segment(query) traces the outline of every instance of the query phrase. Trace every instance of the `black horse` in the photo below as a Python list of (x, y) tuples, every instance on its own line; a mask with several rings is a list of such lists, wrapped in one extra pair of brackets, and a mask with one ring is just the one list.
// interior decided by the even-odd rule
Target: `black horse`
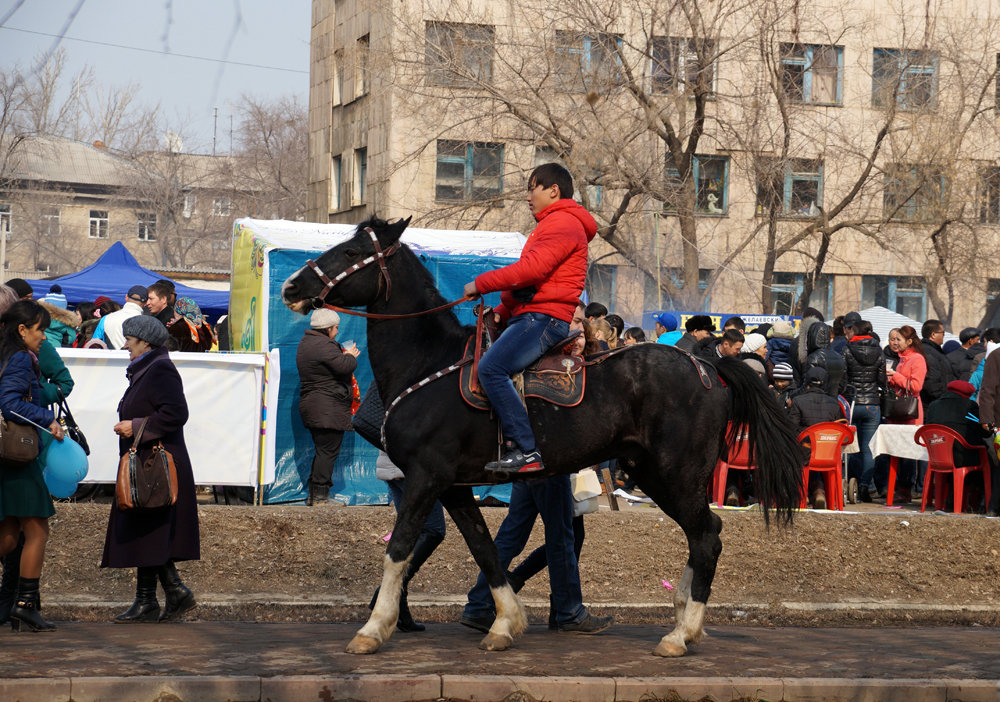
[[(722, 359), (712, 366), (702, 366), (680, 350), (656, 344), (639, 344), (588, 368), (585, 400), (576, 407), (566, 408), (531, 399), (526, 403), (538, 446), (545, 460), (545, 472), (531, 474), (531, 478), (567, 473), (618, 457), (638, 486), (683, 529), (689, 545), (689, 558), (674, 596), (676, 626), (653, 651), (660, 656), (679, 656), (703, 635), (703, 617), (721, 549), (721, 519), (710, 510), (707, 487), (720, 453), (739, 431), (747, 431), (755, 451), (757, 493), (766, 515), (773, 508), (782, 522), (790, 522), (801, 495), (801, 448), (775, 400), (748, 366), (734, 359)], [(472, 409), (459, 396), (459, 374), (451, 373), (424, 385), (389, 409), (383, 432), (386, 452), (407, 476), (407, 488), (385, 556), (383, 579), (373, 614), (346, 648), (350, 653), (374, 653), (395, 629), (402, 578), (416, 538), (435, 500), (439, 498), (460, 530), (492, 590), (498, 615), (480, 648), (505, 650), (526, 627), (525, 611), (508, 584), (492, 539), (468, 485), (496, 482), (483, 468), (498, 453), (498, 423), (489, 413)], [(354, 236), (289, 277), (281, 289), (284, 303), (302, 314), (322, 304), (366, 308), (370, 315), (409, 315), (445, 304), (428, 271), (407, 246), (397, 243), (410, 219), (390, 223), (374, 218), (359, 225)], [(368, 319), (368, 353), (380, 396), (389, 404), (406, 389), (457, 362), (473, 329), (460, 324), (450, 309), (410, 318)]]

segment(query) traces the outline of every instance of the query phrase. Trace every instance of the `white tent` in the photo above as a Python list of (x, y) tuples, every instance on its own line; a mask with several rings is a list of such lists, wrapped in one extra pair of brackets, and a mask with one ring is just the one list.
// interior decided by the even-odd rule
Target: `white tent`
[[(883, 347), (888, 344), (888, 337), (891, 330), (906, 325), (912, 326), (919, 336), (922, 322), (913, 319), (880, 306), (876, 306), (859, 311), (861, 318), (870, 322)], [(957, 335), (945, 331), (945, 342), (952, 339), (959, 340)]]

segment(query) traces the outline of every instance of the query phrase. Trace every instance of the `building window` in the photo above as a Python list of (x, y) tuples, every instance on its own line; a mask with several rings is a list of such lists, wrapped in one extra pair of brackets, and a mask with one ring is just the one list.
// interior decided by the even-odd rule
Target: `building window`
[(356, 97), (361, 97), (369, 92), (369, 82), (370, 40), (367, 34), (357, 40), (356, 47), (357, 69), (355, 80), (356, 91), (355, 93)]
[(342, 206), (341, 199), (342, 169), (342, 156), (339, 155), (332, 157), (331, 178), (331, 198), (330, 209), (335, 212), (340, 210)]
[(185, 194), (183, 204), (183, 215), (185, 218), (189, 218), (196, 213), (196, 207), (197, 199), (194, 194)]
[[(586, 193), (589, 205), (594, 208), (600, 207), (603, 195), (603, 186), (583, 183), (578, 178), (574, 178), (574, 192), (573, 199), (579, 203), (583, 203), (583, 193)], [(535, 147), (534, 167), (537, 167), (546, 163), (557, 163), (565, 167), (565, 163), (553, 148), (543, 145)]]
[[(696, 40), (701, 42), (703, 61), (699, 59), (698, 44), (695, 39), (657, 36), (652, 38), (650, 49), (651, 58), (650, 75), (652, 92), (663, 94), (673, 92), (694, 94), (698, 90), (705, 94), (714, 93), (716, 76), (715, 43), (706, 39)], [(699, 80), (704, 81), (704, 85), (699, 88)]]
[(978, 169), (978, 198), (979, 221), (984, 224), (1000, 224), (1000, 168), (993, 166)]
[[(686, 310), (678, 310), (678, 305), (668, 293), (662, 289), (661, 284), (669, 281), (679, 288), (683, 288), (683, 269), (674, 267), (661, 267), (659, 284), (655, 277), (646, 274), (644, 278), (643, 303), (645, 312), (653, 313), (664, 310), (688, 311)], [(707, 291), (712, 269), (699, 268), (698, 287), (699, 291)], [(706, 296), (704, 311), (710, 308), (708, 297)], [(645, 320), (647, 315), (643, 315)]]
[(862, 276), (862, 309), (878, 306), (883, 307), (916, 320), (926, 320), (926, 292), (924, 279), (920, 277), (906, 276)]
[(354, 176), (352, 189), (353, 205), (365, 204), (366, 200), (367, 160), (367, 148), (354, 150)]
[(555, 30), (555, 64), (554, 71), (560, 88), (567, 90), (586, 90), (606, 88), (622, 84), (623, 78), (621, 71), (620, 51), (623, 39), (617, 35), (604, 33), (590, 35), (563, 30)]
[(842, 105), (843, 47), (826, 45), (808, 45), (787, 43), (781, 45), (781, 74), (784, 93), (790, 101), (801, 103)]
[(794, 158), (784, 161), (777, 159), (766, 159), (761, 161), (757, 178), (756, 215), (765, 216), (774, 209), (783, 217), (817, 217), (822, 203), (822, 173), (823, 165), (821, 160), (801, 159)]
[(887, 107), (893, 99), (901, 109), (912, 109), (931, 108), (935, 107), (937, 56), (931, 52), (911, 50), (884, 49), (875, 48), (873, 52), (872, 91), (872, 106), (877, 107)]
[(492, 67), (494, 48), (494, 28), (489, 25), (459, 23), (427, 22), (425, 35), (426, 51), (427, 84), (441, 86), (472, 86), (488, 84), (492, 81)]
[(885, 174), (885, 185), (883, 197), (883, 213), (887, 219), (901, 221), (914, 222), (930, 220), (941, 214), (945, 183), (944, 177), (940, 169), (932, 166), (918, 165), (895, 164), (893, 168)]
[(338, 50), (334, 52), (334, 59), (332, 89), (333, 92), (332, 99), (332, 105), (340, 105), (343, 99), (344, 93), (344, 54), (343, 50)]
[[(806, 274), (802, 273), (782, 272), (774, 272), (771, 287), (771, 306), (767, 314), (782, 315), (793, 315), (798, 314), (797, 304), (804, 290)], [(830, 277), (820, 273), (808, 301), (807, 306), (817, 309), (826, 317), (832, 317), (832, 287)]]
[(435, 189), (436, 200), (447, 201), (473, 201), (499, 198), (503, 191), (503, 179), (504, 145), (499, 143), (467, 142), (447, 140), (438, 140)]
[(214, 198), (212, 205), (212, 215), (226, 217), (230, 216), (232, 207), (231, 199), (227, 197), (221, 197), (219, 198)]
[(156, 241), (156, 220), (157, 218), (155, 213), (138, 213), (137, 236), (139, 241)]
[(8, 239), (11, 231), (12, 207), (10, 204), (0, 203), (0, 233), (3, 233)]
[[(729, 157), (711, 156), (695, 156), (692, 160), (692, 174), (694, 179), (696, 195), (695, 214), (721, 215), (726, 214), (728, 207), (727, 190)], [(668, 193), (675, 193), (663, 204), (666, 211), (676, 211), (679, 195), (682, 187), (681, 178), (677, 170), (670, 165), (670, 156), (668, 153), (666, 171), (666, 189)]]
[(108, 238), (109, 234), (109, 215), (108, 211), (102, 210), (90, 210), (89, 219), (89, 238), (104, 239)]
[(61, 231), (61, 227), (60, 208), (55, 206), (46, 206), (41, 209), (42, 226), (41, 230), (43, 235), (50, 236), (58, 236)]

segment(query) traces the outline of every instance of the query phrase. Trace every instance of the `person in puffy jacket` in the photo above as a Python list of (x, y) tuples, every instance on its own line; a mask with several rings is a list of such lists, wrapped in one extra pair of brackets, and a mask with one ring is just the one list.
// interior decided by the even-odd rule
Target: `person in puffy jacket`
[(887, 384), (885, 357), (877, 339), (873, 338), (871, 323), (864, 319), (853, 323), (853, 335), (846, 345), (842, 354), (845, 365), (845, 372), (841, 382), (841, 395), (854, 402), (851, 422), (856, 428), (860, 453), (850, 454), (848, 461), (848, 478), (857, 481), (859, 498), (864, 502), (871, 502), (871, 486), (875, 465), (875, 459), (868, 444), (881, 422), (881, 400)]
[(796, 359), (800, 376), (804, 379), (810, 368), (823, 368), (827, 376), (823, 389), (830, 396), (836, 398), (845, 369), (844, 358), (830, 348), (832, 339), (832, 328), (824, 322), (812, 317), (803, 318), (800, 326)]
[(518, 262), (481, 274), (463, 288), (466, 298), (501, 290), (501, 302), (495, 309), (499, 322), (507, 324), (505, 330), (481, 358), (478, 375), (482, 387), (499, 419), (504, 437), (510, 445), (499, 460), (486, 465), (486, 471), (506, 474), (535, 472), (543, 469), (542, 457), (537, 449), (526, 409), (514, 387), (511, 376), (527, 367), (569, 333), (569, 326), (585, 283), (589, 243), (597, 233), (597, 224), (593, 217), (573, 199), (573, 178), (564, 167), (554, 162), (537, 166), (529, 177), (527, 201), (538, 224), (527, 239)]
[[(800, 430), (819, 423), (843, 419), (841, 407), (837, 399), (826, 392), (825, 387), (828, 382), (828, 375), (824, 369), (814, 365), (806, 372), (801, 392), (792, 397), (788, 411), (791, 422)], [(826, 509), (826, 497), (821, 474), (810, 471), (809, 486), (809, 500), (815, 509)]]

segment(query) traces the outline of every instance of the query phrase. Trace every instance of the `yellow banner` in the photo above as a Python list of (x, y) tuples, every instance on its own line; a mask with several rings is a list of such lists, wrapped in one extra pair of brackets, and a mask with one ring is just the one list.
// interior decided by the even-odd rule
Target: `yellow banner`
[(266, 241), (258, 237), (248, 228), (237, 222), (234, 227), (229, 323), (231, 344), (234, 351), (247, 352), (262, 352), (263, 308), (266, 303), (263, 286), (263, 270)]

